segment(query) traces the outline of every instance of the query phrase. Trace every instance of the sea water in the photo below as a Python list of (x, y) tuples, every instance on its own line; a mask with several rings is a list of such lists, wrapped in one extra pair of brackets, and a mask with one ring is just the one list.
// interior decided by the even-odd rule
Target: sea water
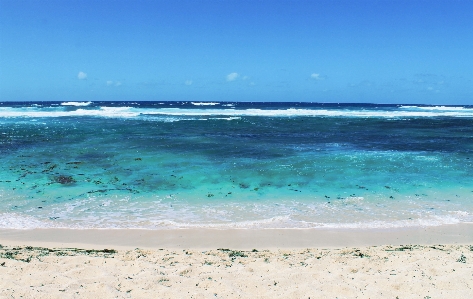
[(156, 229), (201, 227), (224, 228), (376, 228), (432, 226), (473, 221), (473, 106), (380, 105), (366, 104), (184, 102), (10, 102), (0, 104), (0, 228), (133, 228)]

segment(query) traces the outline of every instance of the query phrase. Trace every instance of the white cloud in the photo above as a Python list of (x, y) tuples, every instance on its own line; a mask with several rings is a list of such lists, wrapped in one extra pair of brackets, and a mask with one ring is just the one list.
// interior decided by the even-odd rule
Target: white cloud
[(248, 80), (250, 78), (247, 76), (243, 76), (242, 80), (243, 79), (244, 80)]
[(316, 73), (312, 73), (311, 76), (312, 79), (318, 80), (322, 79), (320, 75), (321, 74)]
[(189, 86), (192, 85), (193, 81), (191, 80), (186, 80), (185, 83), (185, 85)]
[(87, 79), (87, 74), (81, 71), (80, 71), (77, 76), (79, 80), (83, 80)]
[(235, 72), (231, 73), (226, 76), (226, 80), (229, 82), (231, 81), (235, 81), (239, 76), (239, 74)]
[(109, 86), (115, 86), (117, 87), (122, 85), (122, 82), (118, 81), (115, 82), (111, 80), (107, 80), (109, 81), (106, 81), (106, 85)]

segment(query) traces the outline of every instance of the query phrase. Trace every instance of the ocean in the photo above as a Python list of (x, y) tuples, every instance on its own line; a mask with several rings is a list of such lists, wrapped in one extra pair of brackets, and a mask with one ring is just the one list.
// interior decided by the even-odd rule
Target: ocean
[(124, 228), (159, 229), (182, 228), (321, 228), (365, 229), (434, 226), (473, 221), (473, 106), (385, 105), (377, 104), (202, 102), (0, 102), (0, 228), (28, 229), (33, 228)]

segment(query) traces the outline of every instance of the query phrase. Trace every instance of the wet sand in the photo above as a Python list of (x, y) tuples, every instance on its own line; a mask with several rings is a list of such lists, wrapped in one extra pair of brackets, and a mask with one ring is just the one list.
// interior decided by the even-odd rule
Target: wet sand
[(473, 224), (469, 223), (431, 227), (392, 229), (261, 229), (230, 229), (226, 230), (214, 229), (167, 229), (160, 230), (122, 229), (34, 229), (30, 230), (0, 229), (0, 244), (42, 246), (93, 248), (99, 247), (120, 248), (148, 248), (152, 249), (167, 248), (175, 249), (184, 248), (213, 249), (223, 247), (248, 250), (255, 248), (269, 249), (290, 248), (294, 249), (324, 247), (334, 248), (360, 246), (418, 244), (426, 245), (435, 244), (468, 244), (473, 243)]

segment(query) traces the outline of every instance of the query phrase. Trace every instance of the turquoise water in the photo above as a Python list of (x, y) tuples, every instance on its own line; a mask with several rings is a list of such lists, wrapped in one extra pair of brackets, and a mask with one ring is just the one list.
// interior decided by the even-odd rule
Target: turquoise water
[(298, 103), (202, 103), (180, 102), (141, 103), (121, 102), (45, 103), (0, 103), (0, 228), (66, 227), (75, 228), (138, 228), (159, 229), (180, 227), (296, 228), (319, 227), (363, 228), (428, 226), (473, 221), (473, 107), (412, 106), (356, 104), (347, 105)]

